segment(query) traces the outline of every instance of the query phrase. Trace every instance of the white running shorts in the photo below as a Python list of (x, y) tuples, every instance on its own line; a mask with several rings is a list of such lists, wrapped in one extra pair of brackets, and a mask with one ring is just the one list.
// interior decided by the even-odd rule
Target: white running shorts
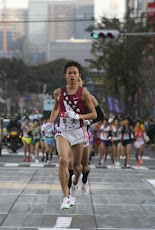
[(88, 131), (85, 131), (85, 135), (84, 146), (85, 147), (89, 146), (90, 142), (90, 136)]
[(140, 146), (144, 144), (144, 141), (139, 142), (137, 141), (134, 142), (134, 147), (138, 149), (140, 148)]
[(66, 139), (67, 139), (71, 146), (82, 143), (85, 141), (85, 133), (83, 129), (84, 128), (80, 128), (73, 130), (62, 130), (61, 128), (57, 127), (56, 130), (55, 139), (58, 136), (62, 136)]

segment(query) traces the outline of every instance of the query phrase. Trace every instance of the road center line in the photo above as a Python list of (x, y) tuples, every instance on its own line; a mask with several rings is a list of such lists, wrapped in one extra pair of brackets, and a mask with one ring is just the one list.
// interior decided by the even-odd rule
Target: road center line
[(56, 221), (56, 223), (54, 227), (55, 228), (68, 228), (70, 226), (72, 219), (72, 217), (58, 217)]

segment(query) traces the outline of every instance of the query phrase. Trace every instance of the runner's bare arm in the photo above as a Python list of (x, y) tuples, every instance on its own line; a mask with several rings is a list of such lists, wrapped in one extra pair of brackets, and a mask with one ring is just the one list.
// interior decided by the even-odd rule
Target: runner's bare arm
[(80, 114), (80, 119), (85, 119), (89, 120), (94, 119), (97, 117), (97, 112), (96, 114), (95, 106), (93, 104), (93, 102), (92, 102), (90, 93), (84, 88), (82, 94), (83, 101), (84, 101), (90, 112), (86, 114)]
[(97, 107), (99, 104), (95, 97), (92, 95), (91, 94), (91, 99), (95, 107)]
[(51, 123), (53, 123), (57, 117), (59, 112), (59, 100), (61, 92), (61, 89), (59, 88), (55, 90), (54, 93), (54, 105), (53, 109), (51, 113), (50, 120)]

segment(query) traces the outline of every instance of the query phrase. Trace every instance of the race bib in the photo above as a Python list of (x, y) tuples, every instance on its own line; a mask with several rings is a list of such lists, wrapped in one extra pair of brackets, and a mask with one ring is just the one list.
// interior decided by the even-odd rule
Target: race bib
[(60, 117), (60, 120), (59, 127), (64, 130), (72, 130), (80, 128), (80, 120), (68, 118), (62, 117)]

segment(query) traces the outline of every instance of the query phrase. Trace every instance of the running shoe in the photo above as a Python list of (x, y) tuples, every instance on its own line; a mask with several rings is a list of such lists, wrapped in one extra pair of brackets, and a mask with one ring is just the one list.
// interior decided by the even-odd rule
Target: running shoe
[(75, 199), (76, 201), (75, 197), (69, 196), (70, 202), (70, 206), (74, 206), (75, 204)]
[(24, 157), (23, 161), (26, 162), (27, 162), (27, 157)]
[(138, 162), (136, 162), (136, 167), (139, 167), (140, 165), (140, 163)]
[(116, 166), (120, 166), (120, 162), (118, 161), (116, 161), (115, 164)]
[(130, 165), (128, 164), (127, 163), (126, 168), (130, 168)]
[(37, 163), (38, 165), (39, 161), (38, 159), (37, 159), (35, 159), (35, 163)]
[(70, 189), (70, 194), (73, 198), (74, 197), (77, 195), (78, 191), (78, 185), (76, 184), (75, 186), (72, 182), (72, 185)]
[(70, 194), (73, 198), (74, 197), (77, 195), (78, 191), (78, 184), (74, 185), (76, 184), (73, 183), (75, 176), (74, 174), (72, 177), (72, 185), (70, 189)]
[(27, 158), (27, 162), (30, 162), (31, 161), (30, 156)]
[(64, 197), (63, 200), (61, 207), (61, 210), (69, 209), (71, 205), (70, 200), (70, 198), (68, 197)]
[(143, 162), (142, 158), (140, 158), (139, 163), (140, 164), (144, 164), (144, 160)]
[(83, 195), (87, 195), (89, 192), (89, 188), (88, 183), (84, 184), (84, 182), (81, 188), (82, 194)]

